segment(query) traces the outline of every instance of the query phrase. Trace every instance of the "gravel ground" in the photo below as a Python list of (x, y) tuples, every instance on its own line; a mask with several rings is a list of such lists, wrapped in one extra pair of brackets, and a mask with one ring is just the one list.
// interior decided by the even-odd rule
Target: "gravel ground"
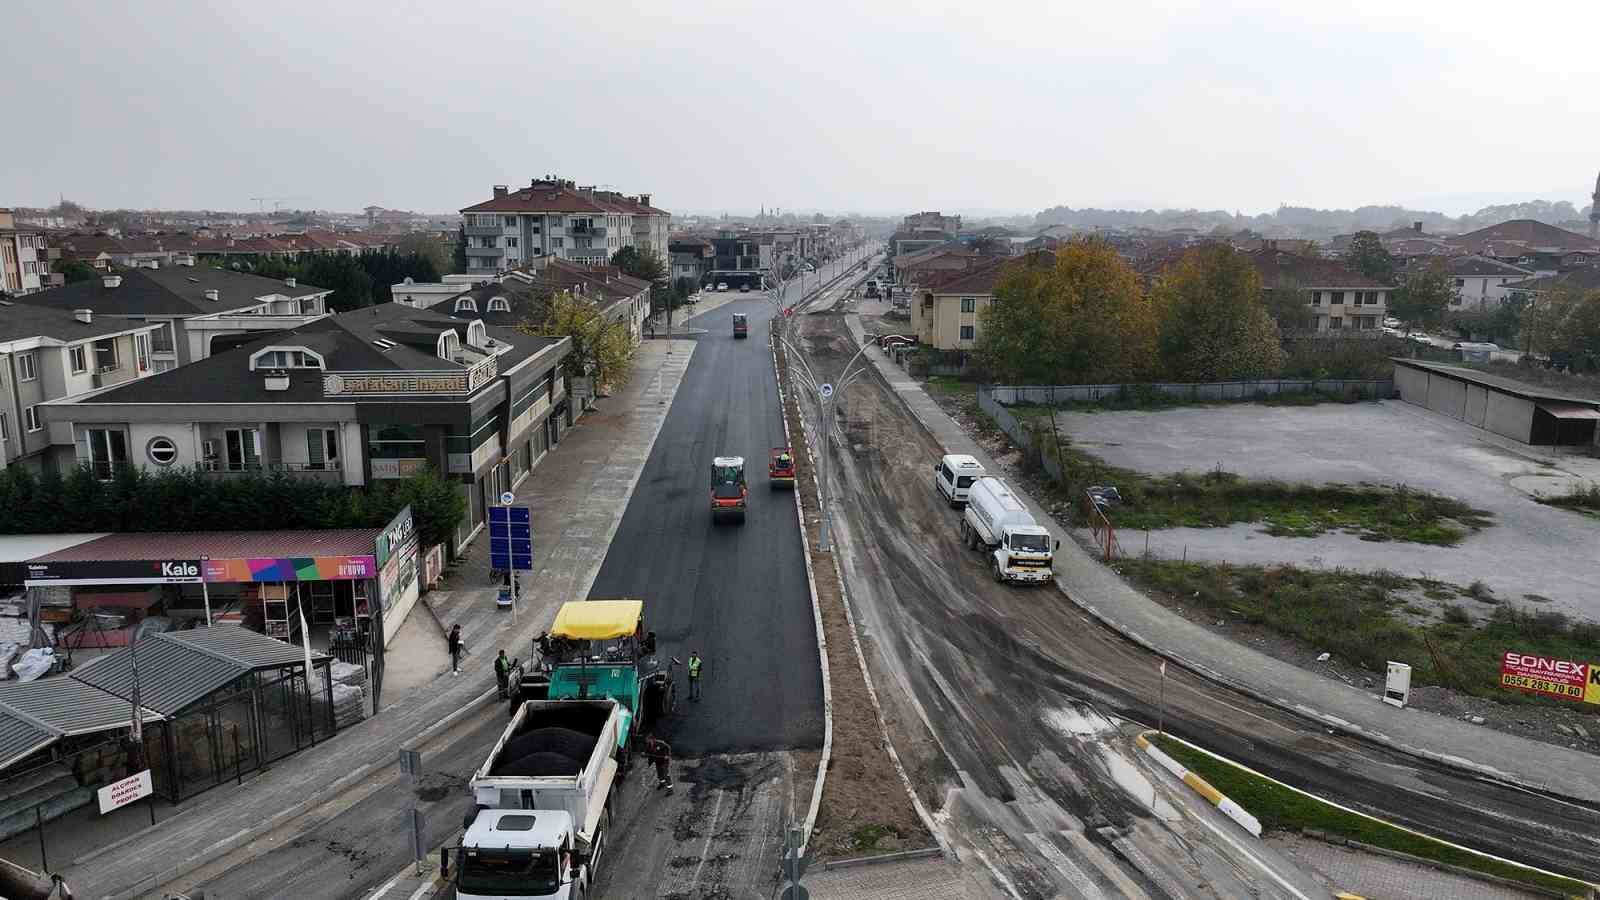
[[(1600, 622), (1600, 594), (1592, 588), (1600, 579), (1600, 519), (1536, 503), (1528, 492), (1549, 489), (1557, 480), (1600, 479), (1600, 461), (1521, 445), (1397, 400), (1377, 403), (1325, 404), (1309, 407), (1270, 407), (1251, 404), (1146, 411), (1058, 414), (1058, 428), (1079, 448), (1117, 466), (1155, 474), (1222, 469), (1256, 478), (1276, 478), (1295, 482), (1404, 484), (1453, 497), (1494, 514), (1494, 524), (1449, 548), (1400, 542), (1374, 543), (1349, 534), (1325, 534), (1312, 539), (1268, 536), (1252, 523), (1222, 528), (1172, 528), (1149, 533), (1152, 555), (1257, 564), (1286, 563), (1310, 567), (1343, 567), (1361, 571), (1387, 570), (1464, 585), (1482, 580), (1502, 597), (1542, 596), (1552, 601), (1546, 608)], [(1123, 542), (1133, 552), (1132, 537)]]
[[(1554, 704), (1499, 703), (1433, 685), (1413, 688), (1409, 703), (1413, 707), (1474, 722), (1493, 729), (1553, 744), (1600, 753), (1600, 718), (1584, 708)], [(1217, 618), (1207, 611), (1185, 606), (1175, 598), (1156, 593), (1151, 598), (1185, 618), (1278, 659), (1377, 693), (1381, 691), (1383, 673), (1373, 672), (1335, 658), (1319, 662), (1320, 648), (1248, 623)], [(1006, 470), (1001, 474), (1037, 498), (1046, 496), (1047, 487), (1041, 475), (1021, 470), (1021, 455), (1011, 448), (1009, 440), (977, 412), (975, 405), (953, 395), (929, 392), (968, 433), (975, 435)], [(1143, 552), (1143, 536), (1123, 536), (1124, 550), (1131, 553)], [(1065, 504), (1052, 510), (1060, 524), (1077, 527)], [(1097, 413), (1088, 415), (1097, 418), (1123, 414)], [(1594, 564), (1592, 552), (1580, 564)], [(1463, 602), (1463, 608), (1480, 613), (1472, 604)], [(1152, 537), (1152, 553), (1157, 543)]]

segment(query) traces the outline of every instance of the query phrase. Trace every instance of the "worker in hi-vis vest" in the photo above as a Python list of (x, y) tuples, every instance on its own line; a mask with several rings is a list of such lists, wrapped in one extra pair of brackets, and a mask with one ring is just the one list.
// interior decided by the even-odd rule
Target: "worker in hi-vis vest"
[(703, 661), (697, 651), (691, 651), (687, 665), (689, 684), (689, 700), (696, 701), (701, 699), (700, 686)]

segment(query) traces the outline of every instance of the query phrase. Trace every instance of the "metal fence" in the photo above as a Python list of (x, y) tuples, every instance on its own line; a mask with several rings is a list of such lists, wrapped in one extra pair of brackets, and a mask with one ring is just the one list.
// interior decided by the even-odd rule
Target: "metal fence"
[(1042, 467), (1051, 478), (1059, 482), (1065, 480), (1058, 458), (1059, 446), (1044, 446), (1048, 442), (1053, 443), (1056, 437), (1052, 428), (1029, 429), (1003, 405), (997, 402), (992, 394), (993, 388), (985, 386), (979, 388), (978, 397), (980, 409), (992, 418), (1022, 452), (1025, 458)]
[(1179, 401), (1202, 402), (1242, 401), (1305, 393), (1318, 393), (1366, 399), (1386, 399), (1396, 396), (1393, 378), (1382, 379), (1268, 379), (1203, 383), (1157, 383), (1021, 386), (986, 386), (980, 389), (980, 399), (985, 391), (989, 392), (994, 402), (1002, 406), (1023, 404), (1062, 405), (1073, 403), (1092, 403), (1122, 398), (1159, 395)]

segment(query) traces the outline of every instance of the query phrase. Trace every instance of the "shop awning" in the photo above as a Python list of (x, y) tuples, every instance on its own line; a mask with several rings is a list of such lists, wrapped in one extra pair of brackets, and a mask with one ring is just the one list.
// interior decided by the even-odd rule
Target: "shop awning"
[(52, 745), (59, 739), (60, 735), (38, 723), (0, 710), (0, 769), (4, 769), (29, 756)]
[[(252, 672), (304, 665), (304, 649), (234, 625), (220, 625), (210, 628), (147, 635), (136, 645), (141, 704), (166, 716), (176, 715), (187, 707)], [(77, 668), (70, 677), (126, 700), (132, 696), (132, 651), (125, 648)], [(313, 652), (313, 665), (325, 663), (330, 657)]]
[[(132, 708), (130, 702), (85, 683), (66, 677), (50, 677), (25, 683), (11, 682), (0, 684), (0, 711), (32, 719), (67, 737), (130, 728), (132, 723)], [(158, 721), (164, 718), (159, 713), (145, 706), (142, 717), (145, 722)]]
[(1550, 401), (1542, 401), (1537, 403), (1537, 407), (1558, 419), (1571, 420), (1595, 420), (1600, 419), (1600, 410), (1595, 407), (1573, 403), (1565, 403)]

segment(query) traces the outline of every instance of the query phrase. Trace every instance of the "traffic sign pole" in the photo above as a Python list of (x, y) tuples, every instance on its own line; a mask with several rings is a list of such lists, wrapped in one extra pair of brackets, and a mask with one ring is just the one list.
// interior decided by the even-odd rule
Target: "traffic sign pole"
[(528, 507), (512, 506), (516, 499), (514, 493), (507, 491), (500, 495), (502, 505), (489, 510), (490, 568), (508, 572), (511, 592), (510, 603), (515, 624), (518, 614), (519, 587), (517, 574), (518, 570), (532, 570), (532, 556), (531, 512)]

